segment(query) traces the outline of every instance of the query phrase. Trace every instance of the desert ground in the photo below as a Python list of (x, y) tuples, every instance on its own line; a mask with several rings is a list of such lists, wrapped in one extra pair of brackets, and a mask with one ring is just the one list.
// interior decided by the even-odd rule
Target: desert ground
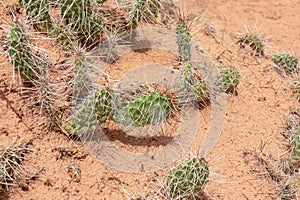
[[(193, 41), (200, 45), (209, 56), (217, 68), (224, 66), (231, 66), (238, 70), (241, 78), (234, 93), (226, 93), (226, 116), (221, 134), (216, 144), (206, 157), (210, 171), (209, 181), (202, 190), (204, 194), (199, 199), (225, 200), (238, 199), (244, 200), (298, 199), (297, 190), (292, 197), (284, 198), (282, 194), (287, 185), (287, 175), (283, 175), (279, 167), (283, 159), (288, 158), (290, 153), (290, 140), (283, 135), (287, 128), (287, 121), (292, 117), (299, 121), (300, 111), (299, 102), (291, 87), (291, 82), (299, 77), (299, 73), (290, 75), (280, 71), (270, 58), (274, 53), (289, 52), (299, 59), (300, 51), (300, 0), (284, 0), (279, 2), (272, 0), (259, 0), (255, 1), (243, 0), (236, 1), (210, 0), (178, 0), (174, 2), (186, 12), (201, 16), (191, 33)], [(79, 141), (69, 139), (64, 132), (56, 128), (49, 131), (42, 124), (48, 116), (39, 116), (38, 109), (28, 106), (28, 101), (20, 93), (17, 75), (13, 76), (13, 68), (3, 47), (0, 62), (0, 145), (6, 146), (15, 141), (26, 141), (28, 148), (33, 149), (25, 157), (21, 167), (26, 171), (26, 176), (18, 180), (14, 180), (14, 184), (0, 193), (0, 199), (22, 199), (26, 200), (53, 199), (98, 199), (105, 200), (140, 199), (154, 199), (171, 166), (153, 172), (143, 173), (128, 173), (116, 170), (104, 165)], [(118, 63), (110, 66), (107, 72), (119, 77), (134, 66), (149, 62), (167, 65), (174, 65), (174, 55), (153, 50), (145, 52), (135, 52), (120, 59)], [(253, 55), (249, 49), (241, 47), (238, 43), (238, 35), (248, 32), (254, 33), (265, 38), (265, 45), (264, 54), (260, 56)], [(33, 43), (47, 50), (52, 63), (59, 64), (63, 59), (63, 50), (51, 40), (40, 39), (37, 33), (33, 33)], [(195, 141), (196, 150), (203, 143), (208, 126), (211, 120), (211, 105), (199, 110), (201, 118)], [(0, 27), (2, 40), (6, 39), (8, 24), (12, 22), (12, 17), (5, 7), (17, 5), (17, 1), (1, 0), (0, 9), (1, 20)], [(112, 138), (122, 147), (128, 150), (137, 152), (145, 150), (138, 144), (124, 144), (120, 138)], [(292, 175), (297, 180), (299, 164), (295, 163)], [(19, 18), (24, 17), (24, 11), (21, 7)], [(69, 109), (64, 115), (70, 115)]]

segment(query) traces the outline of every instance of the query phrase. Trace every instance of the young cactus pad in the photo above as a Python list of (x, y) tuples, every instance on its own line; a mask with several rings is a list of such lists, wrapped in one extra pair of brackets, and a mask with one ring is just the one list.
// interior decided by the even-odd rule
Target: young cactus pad
[(281, 67), (288, 73), (290, 73), (296, 71), (298, 63), (298, 61), (296, 57), (290, 54), (284, 53), (278, 53), (280, 54), (275, 54), (271, 56), (272, 61), (277, 65), (280, 67)]
[(29, 42), (26, 37), (25, 34), (23, 27), (19, 24), (15, 23), (17, 24), (13, 24), (11, 29), (10, 36), (10, 42), (8, 51), (9, 57), (13, 66), (15, 71), (16, 71), (23, 77), (27, 79), (30, 79), (34, 74), (35, 73), (34, 68), (34, 62), (33, 62), (29, 46)]
[(220, 72), (221, 76), (221, 80), (223, 84), (224, 90), (227, 92), (233, 92), (238, 84), (240, 79), (240, 75), (238, 71), (235, 69), (228, 66), (224, 67), (223, 67)]
[(298, 125), (295, 129), (293, 137), (292, 146), (292, 156), (294, 160), (299, 160), (300, 156), (300, 125)]
[(177, 25), (177, 42), (179, 50), (179, 55), (181, 60), (183, 61), (187, 61), (190, 59), (191, 55), (191, 44), (190, 31), (189, 33), (188, 28), (186, 24), (187, 23), (181, 22), (180, 21)]
[(171, 170), (167, 177), (167, 181), (165, 187), (166, 194), (168, 198), (175, 199), (187, 199), (200, 191), (203, 185), (204, 185), (208, 182), (209, 172), (208, 164), (204, 160), (200, 158), (192, 158), (194, 159), (187, 160), (181, 163)]
[(172, 107), (171, 99), (166, 96), (168, 95), (157, 92), (152, 92), (143, 96), (139, 96), (122, 108), (116, 111), (114, 118), (117, 122), (122, 123), (126, 125), (141, 126), (152, 125), (160, 121), (164, 121), (169, 115), (171, 111)]

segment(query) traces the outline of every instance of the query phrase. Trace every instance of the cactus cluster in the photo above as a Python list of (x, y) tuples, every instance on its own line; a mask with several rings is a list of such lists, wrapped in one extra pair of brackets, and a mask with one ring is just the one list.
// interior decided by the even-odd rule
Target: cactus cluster
[(165, 192), (167, 197), (173, 199), (187, 199), (196, 195), (208, 181), (209, 174), (209, 170), (207, 162), (200, 158), (194, 158), (185, 161), (181, 163), (171, 170), (171, 171), (167, 176), (167, 180), (165, 184)]
[(300, 125), (298, 125), (295, 129), (293, 136), (292, 143), (292, 158), (295, 160), (299, 160), (300, 158)]
[(16, 23), (12, 25), (12, 26), (9, 37), (10, 37), (10, 42), (8, 46), (8, 54), (11, 62), (15, 71), (19, 73), (23, 78), (28, 79), (32, 78), (36, 72), (37, 70), (34, 64), (31, 51), (30, 46), (29, 40), (26, 37), (24, 29), (21, 24), (17, 23)]
[(291, 73), (296, 71), (297, 70), (298, 62), (297, 58), (294, 56), (290, 54), (286, 53), (278, 53), (280, 54), (275, 54), (271, 56), (271, 60), (277, 65), (280, 67), (282, 67), (287, 73)]
[(235, 69), (229, 66), (222, 67), (220, 72), (221, 78), (221, 82), (223, 83), (223, 87), (226, 93), (227, 92), (234, 92), (238, 84), (240, 79), (240, 75), (238, 71)]
[(264, 55), (265, 41), (265, 39), (261, 36), (256, 35), (251, 33), (246, 33), (239, 36), (238, 41), (241, 47), (244, 47), (245, 44), (249, 45), (252, 50), (254, 51), (254, 55), (256, 56), (260, 56)]
[(19, 4), (24, 6), (26, 14), (30, 16), (31, 16), (34, 21), (34, 24), (37, 28), (38, 29), (42, 31), (47, 31), (51, 29), (52, 25), (51, 19), (49, 11), (49, 4), (48, 0), (19, 0)]
[(133, 101), (130, 101), (127, 105), (116, 111), (114, 118), (117, 122), (122, 123), (126, 125), (141, 126), (152, 125), (158, 122), (163, 121), (169, 116), (172, 108), (171, 98), (167, 97), (167, 95), (159, 92), (151, 92), (145, 95), (136, 97)]
[(129, 102), (124, 106), (119, 109), (114, 109), (112, 104), (113, 96), (113, 91), (109, 89), (103, 89), (99, 92), (96, 92), (92, 95), (90, 95), (77, 107), (74, 115), (72, 119), (67, 122), (65, 126), (65, 130), (71, 135), (78, 136), (87, 131), (98, 125), (105, 123), (108, 119), (112, 119), (119, 123), (127, 125), (140, 126), (152, 125), (158, 122), (163, 121), (170, 115), (172, 107), (171, 98), (167, 97), (167, 95), (159, 92), (150, 92), (145, 95), (136, 97), (135, 99)]
[(191, 54), (191, 38), (189, 30), (187, 24), (186, 24), (184, 19), (180, 19), (178, 23), (177, 24), (177, 37), (178, 51), (180, 59), (183, 63), (183, 66), (181, 72), (181, 78), (183, 83), (182, 86), (181, 90), (184, 92), (184, 96), (187, 96), (200, 103), (207, 101), (209, 98), (209, 91), (206, 83), (202, 80), (197, 79), (192, 69), (192, 63), (190, 62)]

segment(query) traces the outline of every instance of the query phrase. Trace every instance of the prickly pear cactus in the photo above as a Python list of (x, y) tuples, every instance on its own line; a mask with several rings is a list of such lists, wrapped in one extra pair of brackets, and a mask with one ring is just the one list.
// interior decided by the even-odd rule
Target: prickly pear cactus
[(239, 42), (242, 47), (244, 44), (248, 44), (250, 47), (254, 52), (256, 56), (259, 56), (264, 55), (264, 51), (265, 41), (263, 37), (255, 35), (256, 34), (249, 33), (248, 33), (241, 35), (239, 38)]
[(272, 61), (277, 65), (280, 67), (282, 67), (285, 71), (289, 73), (293, 72), (297, 69), (298, 61), (296, 57), (292, 55), (285, 53), (278, 53), (280, 54), (275, 54), (271, 56)]
[(25, 34), (23, 27), (20, 24), (16, 23), (17, 24), (13, 24), (11, 29), (10, 36), (10, 43), (8, 46), (8, 52), (10, 60), (13, 66), (15, 71), (16, 71), (23, 77), (27, 79), (30, 79), (34, 74), (34, 68), (31, 53), (31, 51), (29, 47), (29, 42), (26, 37)]
[(153, 23), (157, 20), (156, 19), (158, 12), (159, 4), (158, 0), (136, 0), (135, 2), (134, 0), (133, 9), (131, 15), (131, 20), (130, 20), (133, 26), (137, 26), (139, 22), (141, 19), (149, 23)]
[(192, 71), (192, 64), (189, 62), (185, 62), (182, 70), (181, 76), (185, 87), (190, 87), (196, 83), (196, 80)]
[(126, 125), (141, 126), (152, 125), (160, 121), (164, 121), (169, 115), (171, 111), (172, 107), (171, 99), (165, 94), (158, 92), (152, 92), (143, 96), (139, 96), (125, 106), (115, 112), (114, 118), (117, 122), (122, 123)]
[(199, 82), (195, 84), (193, 88), (193, 92), (195, 96), (197, 101), (200, 102), (204, 102), (208, 100), (210, 96), (209, 95), (209, 91), (207, 85), (205, 81), (199, 80), (201, 81), (197, 81)]
[(96, 92), (95, 96), (96, 100), (95, 108), (98, 119), (100, 123), (101, 124), (105, 123), (109, 118), (112, 118), (112, 90), (108, 90), (104, 89), (99, 92)]
[(90, 0), (60, 0), (59, 2), (61, 9), (61, 15), (66, 24), (74, 31), (75, 31), (80, 38), (84, 40), (86, 44), (91, 45), (95, 43), (96, 41), (100, 40), (101, 34), (103, 30), (103, 21), (101, 17), (97, 15), (94, 14), (92, 7), (92, 1)]
[(186, 24), (187, 23), (182, 22), (178, 22), (180, 23), (177, 23), (177, 42), (179, 50), (179, 54), (180, 58), (182, 61), (186, 61), (190, 60), (191, 54), (191, 42), (190, 31), (189, 33), (188, 28)]
[(295, 132), (293, 137), (292, 146), (292, 156), (294, 160), (299, 160), (300, 158), (300, 125), (299, 125), (295, 128)]
[(227, 92), (233, 92), (238, 84), (240, 79), (240, 75), (238, 71), (235, 69), (229, 66), (225, 66), (227, 67), (223, 67), (220, 72), (221, 78), (221, 80), (223, 84), (224, 90)]
[(67, 24), (71, 24), (74, 27), (78, 28), (83, 24), (85, 19), (90, 16), (91, 16), (92, 12), (91, 8), (91, 4), (90, 0), (83, 0), (85, 1), (77, 0), (60, 0), (59, 2), (61, 9), (61, 15)]
[(185, 62), (181, 72), (181, 77), (182, 83), (180, 89), (182, 94), (181, 95), (182, 97), (183, 95), (185, 99), (189, 99), (189, 98), (200, 103), (207, 101), (209, 98), (209, 91), (206, 82), (202, 80), (198, 80), (192, 70), (192, 64), (189, 62)]
[(167, 198), (176, 199), (187, 199), (200, 191), (203, 185), (204, 185), (208, 182), (209, 172), (208, 164), (204, 160), (200, 158), (192, 158), (194, 159), (187, 160), (181, 163), (171, 170), (167, 177), (167, 180), (165, 184), (165, 190)]
[(65, 127), (66, 131), (71, 135), (79, 136), (84, 133), (91, 131), (98, 125), (100, 125), (106, 122), (106, 120), (112, 117), (112, 110), (111, 105), (112, 95), (112, 91), (104, 89), (99, 92), (95, 92), (94, 94), (90, 95), (77, 107), (74, 115), (72, 119), (68, 121)]
[(27, 15), (28, 15), (32, 17), (35, 25), (39, 30), (44, 31), (50, 30), (50, 29), (52, 26), (51, 19), (49, 11), (49, 4), (47, 0), (19, 0), (19, 4), (24, 6)]

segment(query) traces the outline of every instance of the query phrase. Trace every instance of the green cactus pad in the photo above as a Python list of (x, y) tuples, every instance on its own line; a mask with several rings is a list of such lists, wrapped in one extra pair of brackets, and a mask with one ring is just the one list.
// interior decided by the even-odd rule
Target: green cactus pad
[(104, 89), (99, 92), (96, 92), (95, 96), (96, 100), (96, 102), (95, 107), (97, 116), (100, 123), (101, 124), (105, 123), (106, 121), (107, 120), (112, 117), (112, 90), (108, 90)]
[(19, 24), (13, 24), (11, 29), (10, 36), (10, 41), (8, 53), (13, 66), (16, 71), (20, 73), (21, 76), (27, 79), (29, 79), (34, 75), (35, 71), (34, 72), (35, 69), (31, 54), (31, 52), (29, 46), (29, 42), (26, 37), (25, 34), (23, 27)]
[(169, 115), (171, 111), (172, 106), (171, 99), (166, 96), (168, 95), (157, 92), (152, 92), (143, 96), (139, 96), (122, 108), (115, 113), (114, 118), (117, 122), (122, 123), (126, 125), (141, 126), (152, 125), (158, 122), (166, 119)]
[(191, 55), (191, 40), (190, 33), (187, 26), (184, 22), (179, 22), (177, 25), (177, 42), (179, 50), (179, 55), (181, 60), (183, 61), (187, 61), (190, 59)]
[(92, 7), (92, 1), (90, 0), (60, 0), (59, 2), (61, 9), (61, 15), (66, 24), (70, 27), (72, 31), (75, 31), (80, 38), (84, 40), (83, 43), (86, 43), (91, 45), (100, 40), (101, 35), (103, 30), (103, 22), (102, 18), (94, 13)]
[(192, 71), (192, 64), (189, 62), (185, 62), (182, 70), (181, 76), (183, 80), (184, 84), (185, 87), (189, 87), (195, 84), (196, 82), (196, 80)]
[(159, 4), (158, 0), (136, 0), (138, 1), (133, 1), (135, 2), (133, 6), (132, 17), (131, 21), (135, 27), (136, 26), (137, 26), (139, 21), (142, 19), (147, 22), (150, 23), (154, 23), (156, 20), (156, 16), (157, 18)]

